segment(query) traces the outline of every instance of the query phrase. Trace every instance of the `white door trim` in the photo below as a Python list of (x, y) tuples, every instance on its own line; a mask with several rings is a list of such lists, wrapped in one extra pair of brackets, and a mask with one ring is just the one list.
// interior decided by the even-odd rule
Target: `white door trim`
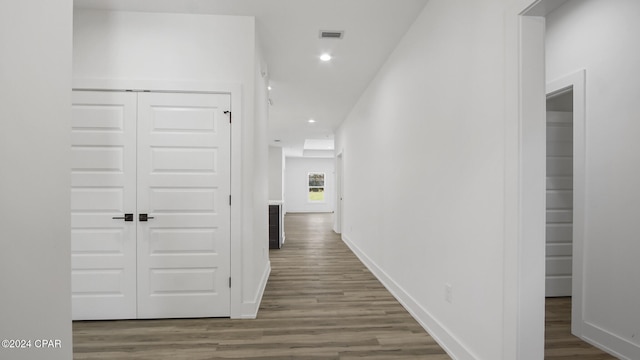
[(242, 202), (242, 173), (241, 169), (242, 147), (242, 126), (243, 122), (242, 101), (242, 86), (238, 83), (197, 82), (149, 80), (139, 79), (90, 79), (74, 79), (72, 83), (74, 90), (122, 91), (131, 90), (145, 90), (163, 92), (198, 92), (231, 94), (231, 111), (233, 115), (233, 120), (231, 130), (231, 194), (233, 199), (231, 209), (231, 234), (230, 259), (231, 266), (230, 270), (232, 281), (230, 300), (230, 318), (243, 318), (242, 303), (243, 274), (242, 269)]
[(544, 358), (545, 282), (545, 201), (546, 145), (545, 32), (545, 17), (568, 0), (518, 0), (506, 14), (505, 25), (506, 56), (505, 61), (506, 94), (505, 123), (505, 213), (504, 276), (503, 359), (534, 360)]
[(545, 180), (546, 166), (545, 61), (544, 52), (545, 16), (567, 0), (518, 0), (505, 13), (505, 107), (504, 128), (505, 180), (504, 245), (503, 352), (502, 359), (534, 360), (544, 358), (545, 280)]
[(335, 172), (336, 176), (335, 182), (336, 184), (335, 211), (334, 227), (334, 231), (338, 234), (342, 234), (343, 222), (343, 209), (342, 205), (343, 189), (344, 184), (343, 179), (344, 174), (343, 167), (343, 151), (340, 151), (336, 156)]
[(582, 325), (584, 324), (583, 302), (584, 296), (584, 243), (587, 219), (586, 208), (586, 101), (586, 70), (581, 70), (550, 82), (546, 86), (547, 95), (557, 94), (569, 89), (573, 89), (573, 212), (573, 226), (572, 305), (572, 333), (579, 337), (583, 337)]

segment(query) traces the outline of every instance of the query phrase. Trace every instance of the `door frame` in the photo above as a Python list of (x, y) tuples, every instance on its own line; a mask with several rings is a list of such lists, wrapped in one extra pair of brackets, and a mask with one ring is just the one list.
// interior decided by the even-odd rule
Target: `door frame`
[(231, 125), (231, 195), (234, 200), (230, 213), (231, 218), (230, 229), (230, 275), (234, 280), (230, 292), (230, 318), (244, 318), (242, 302), (243, 275), (242, 270), (242, 221), (242, 173), (241, 169), (242, 147), (242, 85), (237, 83), (193, 82), (132, 79), (74, 79), (72, 83), (72, 90), (117, 91), (135, 90), (140, 91), (198, 93), (229, 94), (231, 98), (231, 111), (235, 120)]
[(503, 281), (504, 285), (503, 300), (503, 359), (535, 360), (544, 358), (545, 321), (545, 222), (546, 126), (545, 33), (545, 16), (568, 0), (518, 0), (505, 12), (504, 27), (505, 60), (504, 159), (505, 164), (504, 181), (504, 212)]
[(571, 330), (574, 335), (583, 338), (582, 326), (584, 322), (584, 248), (587, 218), (585, 202), (586, 202), (586, 70), (583, 69), (549, 82), (546, 86), (547, 96), (552, 96), (571, 89), (573, 93), (573, 215), (572, 276), (572, 307)]
[(344, 171), (343, 164), (343, 151), (342, 151), (336, 155), (335, 174), (336, 172), (336, 185), (335, 212), (334, 231), (338, 234), (342, 234), (343, 222), (343, 185), (344, 187), (343, 176)]

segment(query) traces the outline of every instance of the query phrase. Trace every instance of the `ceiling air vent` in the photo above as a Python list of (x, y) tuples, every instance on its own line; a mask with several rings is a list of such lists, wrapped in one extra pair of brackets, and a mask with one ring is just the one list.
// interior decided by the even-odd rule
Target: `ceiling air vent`
[(335, 31), (321, 30), (320, 33), (320, 38), (323, 39), (342, 39), (344, 36), (344, 31)]

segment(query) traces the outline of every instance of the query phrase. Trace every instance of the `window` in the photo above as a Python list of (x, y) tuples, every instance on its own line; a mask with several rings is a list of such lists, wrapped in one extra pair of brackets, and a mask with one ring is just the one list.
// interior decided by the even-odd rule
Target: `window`
[(308, 173), (308, 202), (325, 202), (325, 173)]

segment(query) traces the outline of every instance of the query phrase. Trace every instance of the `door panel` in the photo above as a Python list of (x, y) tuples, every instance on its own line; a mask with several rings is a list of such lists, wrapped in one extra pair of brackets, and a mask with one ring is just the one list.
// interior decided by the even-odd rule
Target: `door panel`
[(173, 317), (200, 317), (229, 316), (230, 291), (228, 285), (230, 270), (230, 210), (228, 199), (230, 192), (230, 126), (228, 118), (223, 112), (230, 107), (229, 95), (157, 93), (140, 93), (138, 113), (138, 211), (153, 218), (138, 222), (138, 318)]
[(74, 91), (72, 109), (72, 145), (71, 204), (72, 290), (73, 320), (90, 319), (124, 319), (136, 317), (136, 239), (135, 223), (112, 218), (135, 212), (136, 204), (136, 95), (132, 93), (122, 93)]

